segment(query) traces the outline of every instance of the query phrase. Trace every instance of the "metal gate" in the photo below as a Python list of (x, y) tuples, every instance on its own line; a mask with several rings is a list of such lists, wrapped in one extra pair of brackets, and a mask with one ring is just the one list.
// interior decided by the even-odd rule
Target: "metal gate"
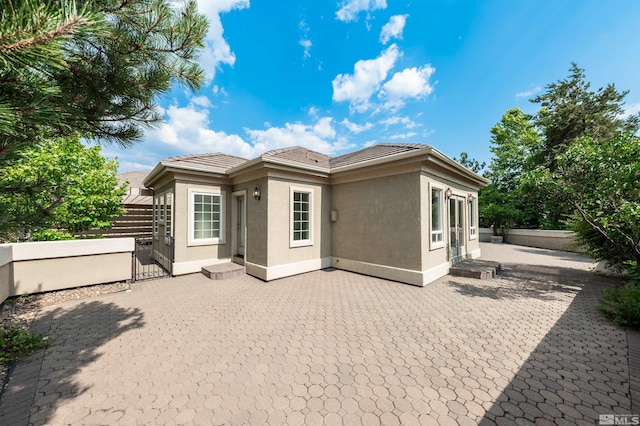
[(135, 249), (133, 255), (133, 262), (132, 281), (138, 281), (154, 279), (172, 276), (172, 266), (174, 259), (174, 237), (165, 237), (155, 238), (152, 236), (140, 236), (135, 238)]

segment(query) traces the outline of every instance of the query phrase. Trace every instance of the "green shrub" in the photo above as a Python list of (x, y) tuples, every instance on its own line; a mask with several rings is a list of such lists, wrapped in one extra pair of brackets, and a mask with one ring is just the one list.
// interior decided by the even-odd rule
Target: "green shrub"
[(604, 294), (600, 304), (600, 310), (609, 318), (620, 325), (635, 328), (640, 328), (640, 281), (632, 280), (614, 288), (609, 288), (604, 290)]
[(62, 231), (50, 229), (45, 229), (41, 230), (35, 231), (32, 234), (32, 239), (35, 241), (50, 241), (71, 240), (75, 240), (74, 236), (69, 233)]
[(27, 357), (37, 350), (48, 346), (48, 342), (46, 338), (41, 335), (33, 335), (17, 325), (12, 325), (9, 327), (0, 329), (0, 363), (7, 364)]

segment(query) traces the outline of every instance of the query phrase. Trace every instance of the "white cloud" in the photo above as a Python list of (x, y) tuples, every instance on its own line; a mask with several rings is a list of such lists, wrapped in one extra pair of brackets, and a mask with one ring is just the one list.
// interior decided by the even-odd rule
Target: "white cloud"
[(395, 73), (391, 79), (384, 84), (379, 95), (380, 98), (385, 99), (385, 107), (392, 110), (396, 110), (402, 107), (407, 99), (419, 99), (427, 96), (434, 90), (428, 81), (436, 69), (427, 64), (419, 68), (414, 67), (404, 69), (403, 71)]
[(313, 127), (313, 132), (319, 136), (325, 138), (333, 138), (336, 136), (336, 132), (332, 125), (333, 118), (329, 117), (322, 117)]
[(127, 171), (148, 171), (148, 172), (152, 170), (154, 166), (147, 164), (137, 162), (133, 161), (120, 161), (119, 164), (119, 172), (123, 173)]
[(411, 129), (420, 126), (408, 117), (393, 116), (386, 119), (380, 121), (379, 123), (385, 125), (387, 128), (392, 125), (398, 125), (398, 124), (402, 125), (407, 129)]
[(350, 121), (350, 120), (346, 119), (346, 118), (342, 120), (341, 124), (347, 128), (350, 131), (355, 134), (357, 134), (370, 129), (373, 127), (373, 123), (367, 122), (363, 125), (358, 124)]
[(638, 102), (627, 106), (628, 107), (624, 109), (623, 115), (622, 113), (621, 118), (625, 119), (629, 117), (634, 115), (638, 115), (640, 112), (640, 102)]
[(205, 96), (196, 96), (191, 99), (192, 104), (206, 108), (212, 107), (213, 105), (210, 100), (210, 99)]
[(402, 34), (408, 15), (395, 15), (390, 18), (389, 22), (385, 24), (382, 28), (380, 36), (380, 43), (386, 44), (393, 38), (402, 38)]
[(393, 44), (384, 50), (378, 58), (369, 60), (359, 60), (354, 66), (354, 74), (340, 74), (332, 81), (334, 101), (349, 101), (352, 107), (361, 112), (369, 109), (369, 98), (380, 88), (380, 84), (387, 78), (388, 73), (393, 67), (400, 54), (397, 44)]
[(312, 44), (311, 40), (305, 39), (301, 40), (300, 40), (299, 44), (304, 48), (303, 53), (303, 58), (306, 59), (310, 58), (310, 51)]
[(199, 11), (208, 17), (210, 27), (205, 39), (206, 49), (203, 53), (200, 59), (200, 63), (206, 74), (206, 79), (211, 80), (214, 78), (216, 70), (221, 64), (234, 65), (236, 58), (230, 47), (223, 36), (224, 30), (220, 18), (220, 13), (228, 12), (234, 9), (241, 9), (249, 7), (249, 0), (197, 0)]
[(389, 139), (394, 140), (404, 140), (412, 138), (418, 134), (415, 132), (408, 132), (406, 133), (400, 134), (396, 134), (389, 137)]
[(336, 19), (345, 22), (350, 22), (356, 20), (358, 14), (363, 11), (368, 12), (379, 9), (385, 9), (387, 6), (386, 0), (343, 0), (339, 9), (336, 13)]
[(338, 136), (332, 125), (333, 118), (329, 117), (322, 117), (313, 125), (304, 124), (299, 122), (293, 123), (286, 123), (284, 127), (272, 127), (265, 130), (245, 129), (252, 143), (257, 156), (258, 155), (270, 150), (294, 146), (302, 146), (326, 154), (330, 154), (344, 150), (353, 146), (345, 137)]
[(541, 87), (538, 86), (530, 90), (516, 93), (515, 96), (517, 98), (526, 98), (531, 96), (541, 91)]
[[(198, 101), (192, 100), (187, 107), (169, 106), (166, 110), (166, 122), (158, 128), (146, 132), (146, 141), (151, 147), (146, 148), (151, 152), (162, 152), (170, 148), (171, 152), (190, 153), (221, 152), (246, 158), (253, 158), (270, 150), (298, 145), (327, 154), (335, 153), (354, 146), (344, 137), (335, 131), (333, 117), (313, 117), (311, 123), (287, 123), (282, 127), (272, 127), (267, 123), (267, 129), (244, 129), (246, 133), (245, 137), (211, 129), (209, 110)], [(177, 155), (172, 153), (164, 156)]]

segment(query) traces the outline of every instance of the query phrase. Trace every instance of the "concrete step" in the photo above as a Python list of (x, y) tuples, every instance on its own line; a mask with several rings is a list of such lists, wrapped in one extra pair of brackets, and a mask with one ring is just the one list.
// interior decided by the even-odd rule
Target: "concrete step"
[(450, 267), (449, 274), (453, 276), (481, 279), (493, 279), (501, 270), (501, 266), (499, 262), (487, 261), (476, 259), (468, 259), (455, 264)]
[(245, 267), (241, 265), (234, 263), (229, 262), (227, 263), (218, 264), (214, 265), (206, 266), (201, 269), (201, 273), (203, 274), (208, 278), (214, 280), (222, 280), (235, 277), (241, 276), (245, 274)]

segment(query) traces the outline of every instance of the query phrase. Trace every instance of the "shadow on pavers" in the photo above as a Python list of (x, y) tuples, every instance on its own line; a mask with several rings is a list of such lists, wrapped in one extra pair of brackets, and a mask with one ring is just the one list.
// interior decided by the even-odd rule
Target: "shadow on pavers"
[[(510, 299), (531, 298), (550, 301), (557, 300), (560, 295), (576, 294), (583, 290), (586, 284), (595, 279), (595, 275), (591, 272), (568, 268), (531, 265), (510, 264), (505, 266), (495, 279), (487, 281), (477, 280), (472, 284), (465, 280), (450, 279), (447, 284), (455, 288), (461, 295), (473, 297), (484, 297), (497, 300), (502, 299)], [(620, 282), (613, 279), (613, 283)]]
[(101, 301), (92, 301), (78, 304), (70, 308), (54, 308), (46, 310), (36, 321), (33, 328), (35, 332), (47, 335), (51, 343), (48, 349), (39, 351), (28, 360), (19, 363), (12, 372), (0, 403), (0, 424), (42, 424), (49, 423), (55, 410), (66, 400), (72, 399), (87, 391), (88, 387), (82, 387), (76, 383), (76, 377), (81, 370), (98, 359), (101, 355), (98, 351), (101, 346), (124, 333), (145, 326), (143, 315), (139, 309), (124, 309), (113, 303)]
[[(498, 424), (589, 425), (598, 424), (600, 414), (629, 414), (632, 407), (629, 378), (629, 352), (625, 329), (612, 323), (597, 310), (604, 288), (617, 284), (619, 280), (598, 276), (588, 272), (554, 267), (531, 270), (531, 266), (513, 265), (495, 291), (490, 288), (484, 295), (482, 289), (469, 290), (463, 286), (459, 287), (460, 292), (471, 292), (475, 296), (498, 298), (507, 297), (532, 297), (540, 299), (552, 298), (550, 292), (559, 291), (573, 292), (575, 296), (566, 310), (529, 355), (514, 377), (502, 390), (479, 424), (485, 426)], [(504, 289), (510, 284), (522, 280), (518, 289)], [(525, 324), (530, 327), (536, 324)]]

